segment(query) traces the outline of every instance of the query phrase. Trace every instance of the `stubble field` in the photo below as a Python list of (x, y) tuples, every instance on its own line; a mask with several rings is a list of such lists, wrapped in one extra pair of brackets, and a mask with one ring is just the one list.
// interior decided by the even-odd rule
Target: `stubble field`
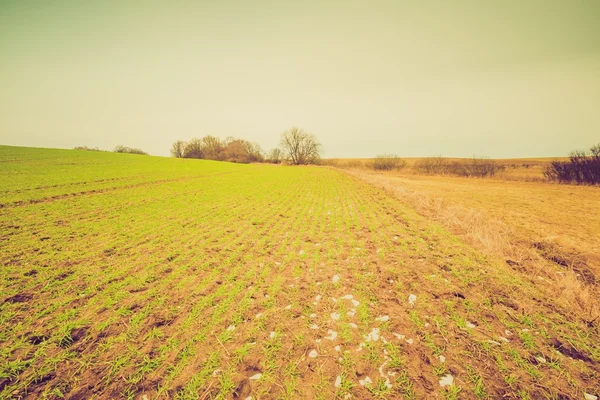
[(507, 264), (504, 259), (463, 239), (388, 191), (337, 170), (319, 167), (288, 167), (234, 164), (107, 153), (0, 147), (0, 398), (176, 398), (180, 399), (413, 398), (582, 398), (600, 393), (600, 350), (598, 322), (577, 314), (547, 290), (547, 279)]

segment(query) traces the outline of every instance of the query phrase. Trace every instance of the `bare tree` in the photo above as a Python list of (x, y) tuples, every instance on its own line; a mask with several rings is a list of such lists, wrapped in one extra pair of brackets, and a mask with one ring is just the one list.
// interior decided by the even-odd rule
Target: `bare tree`
[(219, 138), (209, 135), (202, 138), (203, 150), (203, 158), (207, 159), (216, 160), (222, 160), (222, 153), (225, 147)]
[(273, 148), (269, 153), (267, 157), (268, 162), (275, 164), (279, 164), (282, 160), (283, 156), (281, 149), (277, 148)]
[(203, 144), (201, 140), (202, 139), (194, 138), (187, 142), (184, 148), (183, 155), (184, 158), (194, 158), (199, 159), (203, 158)]
[(176, 158), (183, 158), (186, 145), (186, 143), (180, 140), (178, 140), (173, 143), (171, 150), (171, 155)]
[(319, 160), (321, 146), (313, 135), (295, 127), (283, 133), (281, 139), (281, 146), (286, 156), (293, 165), (301, 165), (315, 163)]

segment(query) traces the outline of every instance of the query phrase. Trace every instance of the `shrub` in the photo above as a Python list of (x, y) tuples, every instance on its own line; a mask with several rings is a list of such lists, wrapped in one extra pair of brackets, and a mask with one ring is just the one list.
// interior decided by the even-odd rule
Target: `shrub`
[(269, 152), (267, 156), (266, 161), (270, 163), (277, 164), (281, 163), (283, 156), (282, 150), (278, 148), (274, 148)]
[(136, 148), (132, 148), (119, 145), (120, 146), (115, 147), (114, 152), (121, 153), (133, 154), (144, 155), (149, 154), (145, 152), (140, 149)]
[(441, 156), (437, 157), (433, 157), (425, 158), (417, 160), (414, 166), (414, 170), (420, 173), (429, 174), (446, 174), (449, 166), (449, 161)]
[(597, 144), (588, 151), (575, 151), (570, 154), (568, 161), (553, 161), (545, 167), (543, 172), (545, 177), (549, 180), (564, 183), (595, 184), (600, 184), (600, 144)]
[(93, 148), (86, 146), (77, 146), (73, 148), (75, 149), (74, 150), (92, 151), (104, 151), (102, 150), (101, 150), (97, 147), (93, 147)]
[(245, 140), (240, 139), (228, 138), (224, 141), (214, 136), (206, 136), (201, 139), (194, 138), (187, 142), (179, 141), (174, 142), (171, 149), (171, 153), (173, 157), (184, 158), (207, 159), (221, 161), (225, 161), (242, 163), (259, 162), (263, 161), (264, 157), (261, 149), (259, 145)]
[(382, 155), (378, 155), (373, 161), (373, 168), (376, 170), (390, 171), (391, 170), (400, 170), (406, 166), (406, 161), (402, 160), (397, 155), (386, 154)]
[(447, 175), (452, 175), (464, 177), (490, 177), (494, 175), (505, 168), (496, 161), (485, 157), (475, 157), (471, 159), (456, 161), (451, 161), (442, 157), (434, 157), (418, 160), (414, 166), (415, 171), (426, 174)]

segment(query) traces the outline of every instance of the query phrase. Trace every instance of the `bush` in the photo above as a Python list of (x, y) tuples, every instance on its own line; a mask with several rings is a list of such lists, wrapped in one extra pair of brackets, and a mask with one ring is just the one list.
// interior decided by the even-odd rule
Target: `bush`
[(228, 138), (224, 141), (214, 136), (206, 136), (201, 139), (193, 138), (188, 142), (184, 142), (179, 140), (173, 143), (171, 150), (172, 156), (178, 158), (185, 158), (204, 159), (242, 163), (260, 162), (265, 160), (259, 145), (242, 139)]
[(114, 152), (121, 153), (134, 154), (145, 155), (149, 154), (140, 149), (127, 147), (119, 145), (114, 150)]
[(449, 164), (450, 164), (448, 160), (440, 156), (434, 157), (425, 158), (417, 160), (413, 168), (415, 171), (426, 174), (446, 174), (448, 170)]
[(549, 180), (564, 183), (595, 184), (600, 184), (600, 144), (597, 144), (588, 151), (576, 151), (571, 153), (568, 161), (553, 161), (545, 167), (543, 172), (545, 177)]
[(426, 174), (447, 175), (452, 175), (464, 177), (489, 177), (493, 176), (498, 172), (505, 168), (497, 162), (486, 157), (475, 157), (471, 159), (458, 161), (451, 161), (442, 157), (433, 157), (419, 160), (415, 163), (414, 169), (418, 172)]
[(386, 154), (382, 155), (378, 155), (373, 161), (373, 168), (376, 170), (388, 171), (393, 170), (400, 170), (406, 166), (406, 161), (402, 160), (397, 155)]
[(89, 148), (91, 147), (85, 146), (77, 146), (73, 148), (75, 149), (74, 150), (92, 151), (104, 151), (102, 150), (101, 150), (97, 147)]

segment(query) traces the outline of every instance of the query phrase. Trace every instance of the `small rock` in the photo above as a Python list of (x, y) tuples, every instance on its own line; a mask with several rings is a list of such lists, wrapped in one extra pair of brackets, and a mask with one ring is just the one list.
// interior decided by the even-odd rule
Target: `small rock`
[(368, 384), (372, 384), (372, 381), (370, 377), (368, 376), (364, 378), (366, 379), (359, 380), (359, 382), (361, 386), (364, 386)]
[(334, 384), (334, 388), (335, 386), (336, 388), (341, 386), (341, 376), (337, 376)]
[(257, 319), (261, 317), (262, 315), (262, 313), (257, 313), (259, 314), (256, 314), (255, 318)]
[(417, 296), (413, 294), (410, 294), (408, 298), (408, 301), (410, 306), (414, 306), (415, 303), (417, 299)]
[(313, 349), (309, 352), (308, 356), (312, 358), (316, 358), (318, 355), (317, 351)]
[(469, 328), (475, 328), (476, 326), (476, 325), (469, 321), (466, 321), (466, 326)]
[(339, 320), (340, 316), (340, 314), (338, 313), (331, 313), (331, 318), (336, 321)]
[(338, 282), (339, 282), (340, 278), (340, 276), (336, 274), (337, 275), (334, 275), (332, 279), (332, 283), (334, 283), (334, 284)]
[(233, 331), (235, 329), (235, 325), (231, 325), (229, 326), (228, 326), (226, 330), (229, 331)]
[(365, 339), (368, 343), (370, 341), (378, 341), (380, 336), (380, 332), (379, 328), (373, 328), (371, 332), (366, 336), (365, 335)]
[(332, 341), (335, 340), (338, 334), (334, 331), (332, 330), (328, 330), (327, 334), (330, 335), (324, 338)]
[(584, 392), (584, 399), (587, 400), (598, 400), (598, 396), (597, 396), (590, 394)]
[(319, 326), (315, 324), (312, 324), (308, 327), (313, 330), (318, 330), (319, 328)]
[(448, 374), (440, 378), (439, 383), (441, 387), (449, 386), (453, 385), (453, 381), (454, 379), (452, 375), (450, 374)]
[(249, 378), (251, 380), (258, 380), (262, 377), (262, 373), (258, 373), (254, 375)]
[(315, 318), (318, 316), (314, 313), (313, 313), (308, 316), (311, 318)]
[(335, 351), (340, 352), (341, 351), (341, 347), (338, 345), (334, 347)]
[(439, 357), (440, 362), (443, 363), (447, 360), (446, 359), (445, 356), (441, 355)]
[(276, 332), (272, 331), (271, 331), (269, 335), (269, 336), (271, 339), (275, 338), (276, 334)]
[(383, 316), (377, 317), (376, 320), (379, 321), (384, 322), (389, 321), (389, 316), (385, 315)]
[(349, 294), (347, 295), (345, 295), (340, 298), (342, 299), (351, 300), (353, 299), (353, 295)]
[(357, 324), (353, 323), (349, 323), (349, 326), (354, 329), (357, 329), (358, 325), (357, 327)]
[(351, 300), (352, 303), (354, 307), (357, 307), (360, 303), (359, 301), (352, 299), (354, 300)]
[(285, 307), (286, 310), (290, 310), (292, 306), (291, 305), (291, 304)]
[(306, 253), (302, 250), (301, 249), (298, 253), (298, 255), (303, 255)]
[(411, 345), (415, 342), (414, 341), (411, 337), (410, 339), (407, 339), (406, 342), (407, 343)]

